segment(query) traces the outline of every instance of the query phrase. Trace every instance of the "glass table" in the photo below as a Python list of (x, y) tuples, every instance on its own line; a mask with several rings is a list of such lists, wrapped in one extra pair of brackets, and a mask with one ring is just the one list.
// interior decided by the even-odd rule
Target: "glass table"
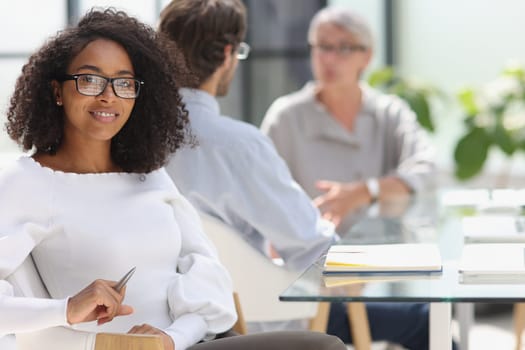
[[(447, 206), (442, 202), (447, 193), (443, 191), (393, 202), (379, 210), (372, 208), (358, 219), (350, 231), (342, 237), (340, 244), (369, 244), (415, 242), (435, 242), (439, 246), (443, 263), (443, 272), (438, 274), (406, 275), (381, 274), (377, 276), (348, 274), (341, 276), (327, 276), (322, 274), (323, 257), (306, 270), (295, 282), (280, 295), (280, 301), (297, 302), (305, 301), (352, 302), (430, 302), (430, 350), (451, 349), (451, 303), (500, 302), (525, 302), (525, 284), (470, 284), (462, 283), (458, 271), (458, 261), (461, 255), (463, 240), (461, 228), (461, 218), (465, 215), (472, 215), (476, 208), (466, 205)], [(472, 304), (460, 304), (458, 315), (462, 324), (461, 317), (467, 320), (473, 317)], [(460, 333), (462, 349), (468, 349), (468, 330)], [(377, 210), (379, 214), (369, 214)]]

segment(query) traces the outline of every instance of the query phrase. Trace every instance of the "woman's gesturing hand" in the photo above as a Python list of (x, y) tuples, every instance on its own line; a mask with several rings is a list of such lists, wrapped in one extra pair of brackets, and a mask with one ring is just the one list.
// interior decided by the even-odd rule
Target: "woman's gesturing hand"
[(122, 304), (125, 294), (125, 288), (122, 289), (120, 293), (116, 292), (113, 288), (117, 283), (113, 281), (101, 280), (96, 280), (74, 296), (68, 300), (67, 313), (67, 321), (72, 324), (97, 320), (99, 325), (109, 322), (116, 316), (130, 315), (134, 310), (131, 306)]

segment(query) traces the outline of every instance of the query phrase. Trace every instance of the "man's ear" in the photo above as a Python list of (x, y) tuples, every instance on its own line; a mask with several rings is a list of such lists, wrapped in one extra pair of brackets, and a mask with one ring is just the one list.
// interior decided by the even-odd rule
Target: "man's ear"
[(224, 59), (223, 66), (226, 67), (230, 67), (232, 63), (233, 57), (233, 45), (231, 44), (227, 44), (224, 48)]
[(59, 82), (55, 80), (54, 79), (51, 83), (51, 84), (53, 91), (53, 96), (55, 97), (55, 101), (58, 106), (61, 106), (63, 103), (61, 93), (61, 87)]

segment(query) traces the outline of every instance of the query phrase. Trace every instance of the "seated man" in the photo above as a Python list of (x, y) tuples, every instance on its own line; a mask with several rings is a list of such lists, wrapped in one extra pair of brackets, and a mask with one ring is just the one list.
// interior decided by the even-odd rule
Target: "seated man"
[[(177, 151), (170, 160), (167, 169), (180, 191), (199, 209), (220, 219), (230, 225), (252, 245), (263, 251), (271, 244), (290, 269), (301, 270), (309, 266), (321, 256), (335, 240), (334, 226), (322, 218), (310, 199), (292, 178), (284, 162), (277, 154), (270, 141), (253, 126), (221, 115), (215, 96), (225, 96), (237, 66), (239, 50), (246, 47), (241, 44), (245, 31), (245, 9), (240, 0), (205, 0), (201, 1), (175, 0), (161, 12), (160, 30), (174, 40), (185, 55), (188, 65), (197, 77), (197, 83), (182, 90), (183, 99), (188, 109), (192, 130), (197, 139), (198, 146)], [(396, 342), (410, 349), (428, 349), (428, 306), (421, 304), (375, 304), (367, 308), (373, 339)], [(337, 335), (346, 342), (351, 342), (346, 310), (343, 304), (334, 303), (330, 316), (330, 329), (337, 329)]]

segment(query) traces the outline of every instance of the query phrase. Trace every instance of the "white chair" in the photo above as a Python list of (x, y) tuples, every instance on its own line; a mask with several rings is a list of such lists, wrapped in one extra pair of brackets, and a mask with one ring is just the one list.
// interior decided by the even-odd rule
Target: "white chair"
[[(0, 350), (31, 350), (35, 349), (46, 350), (146, 350), (162, 350), (163, 346), (160, 337), (156, 336), (132, 335), (124, 334), (92, 333), (79, 331), (64, 327), (54, 327), (52, 328), (35, 332), (25, 332), (16, 335), (16, 346), (13, 340), (13, 335), (9, 335), (0, 339)], [(13, 285), (15, 296), (21, 296), (49, 298), (49, 294), (46, 289), (35, 266), (31, 256), (29, 256), (18, 269), (6, 278), (9, 283)]]
[[(231, 227), (216, 218), (200, 212), (204, 230), (216, 247), (221, 261), (229, 271), (233, 281), (234, 289), (238, 294), (243, 315), (246, 322), (256, 322), (287, 321), (297, 319), (309, 319), (309, 329), (313, 331), (326, 332), (330, 306), (328, 302), (310, 303), (279, 302), (278, 296), (298, 277), (297, 273), (292, 272), (281, 266), (277, 265), (250, 245)], [(354, 341), (354, 348), (358, 350), (371, 349), (371, 339), (365, 307), (363, 303), (348, 303), (348, 314), (350, 321), (352, 337)]]
[(14, 336), (15, 335), (9, 334), (0, 338), (0, 349), (5, 350), (15, 350), (16, 348), (16, 340)]
[(238, 295), (244, 318), (246, 322), (260, 322), (287, 321), (295, 319), (310, 319), (317, 315), (317, 303), (288, 303), (280, 302), (278, 296), (298, 277), (297, 273), (288, 270), (274, 263), (268, 258), (251, 246), (232, 228), (216, 218), (204, 213), (200, 213), (203, 225), (204, 231), (216, 247), (221, 261), (228, 270), (233, 280), (234, 289)]

